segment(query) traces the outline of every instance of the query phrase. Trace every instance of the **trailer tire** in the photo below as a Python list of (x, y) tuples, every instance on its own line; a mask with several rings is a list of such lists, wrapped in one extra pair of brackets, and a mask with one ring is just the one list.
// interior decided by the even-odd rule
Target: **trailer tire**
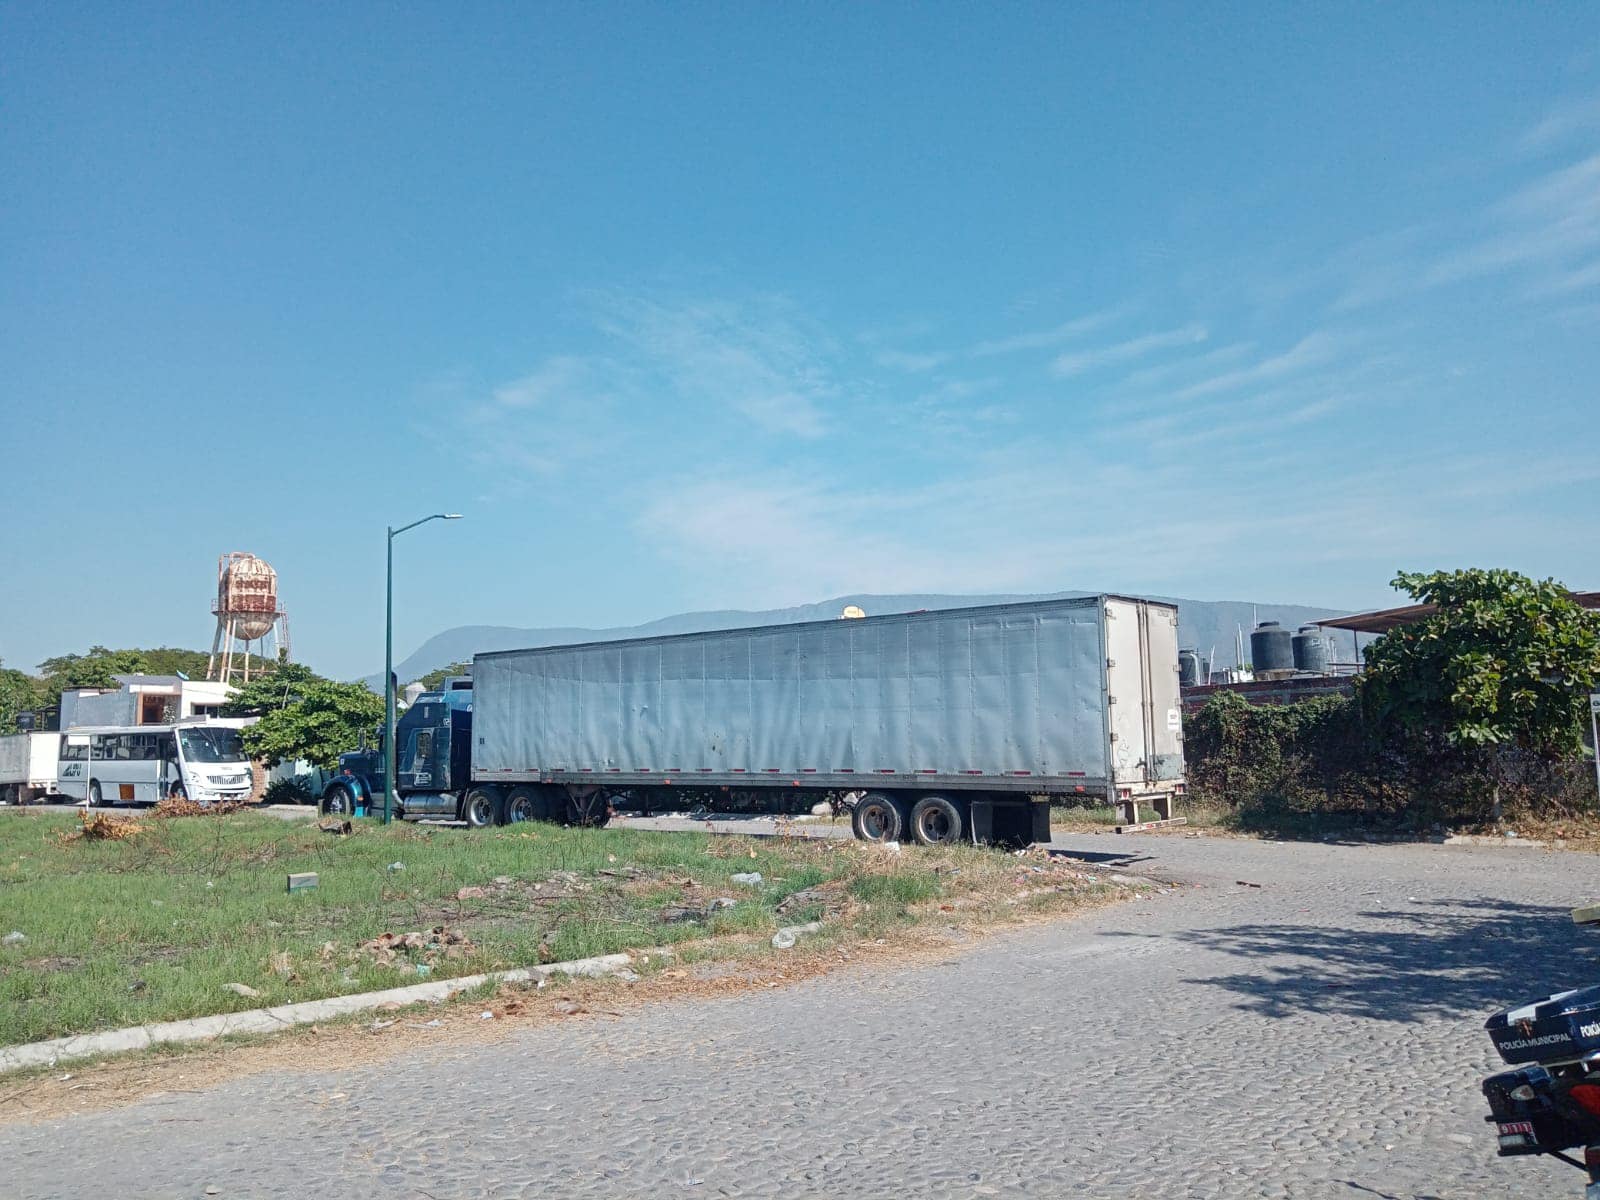
[(500, 805), (494, 792), (485, 788), (473, 788), (466, 793), (461, 806), (461, 818), (470, 828), (479, 829), (494, 826), (500, 814)]
[(533, 820), (550, 820), (552, 816), (550, 799), (539, 788), (527, 786), (521, 786), (511, 790), (504, 799), (500, 820), (501, 824), (513, 824)]
[(910, 819), (910, 831), (915, 841), (922, 845), (933, 846), (956, 844), (963, 839), (965, 823), (960, 808), (948, 798), (936, 794), (920, 798), (913, 807)]
[(876, 843), (899, 842), (905, 837), (909, 825), (905, 802), (884, 793), (868, 792), (857, 800), (852, 812), (852, 831), (857, 839)]
[(349, 817), (354, 814), (355, 807), (353, 795), (348, 787), (342, 784), (338, 784), (329, 788), (324, 795), (320, 806), (322, 814)]

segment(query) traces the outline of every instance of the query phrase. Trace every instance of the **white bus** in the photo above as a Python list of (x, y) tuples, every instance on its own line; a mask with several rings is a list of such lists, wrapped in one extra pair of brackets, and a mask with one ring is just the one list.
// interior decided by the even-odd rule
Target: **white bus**
[(248, 799), (253, 789), (253, 770), (238, 733), (244, 722), (203, 719), (174, 724), (80, 728), (62, 732), (57, 785), (61, 794), (92, 806), (107, 804), (152, 804), (170, 796), (185, 796), (202, 804)]

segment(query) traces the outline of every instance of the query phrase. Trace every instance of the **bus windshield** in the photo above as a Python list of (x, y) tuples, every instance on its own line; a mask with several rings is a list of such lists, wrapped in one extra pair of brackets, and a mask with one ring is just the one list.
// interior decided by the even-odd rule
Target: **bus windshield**
[(246, 761), (247, 757), (238, 730), (231, 728), (201, 727), (179, 729), (177, 733), (180, 740), (182, 755), (186, 761), (200, 763), (234, 763)]

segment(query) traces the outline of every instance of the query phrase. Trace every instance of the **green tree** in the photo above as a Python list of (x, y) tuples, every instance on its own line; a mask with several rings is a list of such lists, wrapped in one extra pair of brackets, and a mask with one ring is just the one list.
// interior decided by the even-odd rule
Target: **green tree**
[(43, 686), (40, 681), (16, 669), (0, 667), (0, 735), (15, 732), (17, 715), (22, 712), (39, 710), (45, 707)]
[(313, 680), (295, 684), (287, 701), (265, 711), (257, 722), (241, 731), (244, 743), (252, 757), (263, 759), (270, 765), (301, 758), (326, 769), (336, 768), (339, 753), (355, 748), (364, 732), (373, 728), (383, 715), (384, 701), (363, 684)]
[(444, 680), (449, 677), (464, 675), (470, 672), (471, 661), (458, 661), (447, 666), (436, 669), (425, 674), (415, 681), (422, 683), (426, 691), (434, 691), (442, 687)]
[(260, 676), (255, 676), (232, 695), (223, 707), (223, 714), (232, 717), (261, 716), (269, 712), (300, 702), (306, 685), (329, 682), (305, 665), (286, 661), (275, 666)]
[(1564, 587), (1552, 580), (1538, 581), (1511, 571), (1476, 569), (1447, 572), (1398, 574), (1393, 585), (1436, 609), (1419, 621), (1393, 629), (1368, 647), (1360, 692), (1364, 713), (1378, 728), (1395, 725), (1415, 735), (1436, 737), (1452, 748), (1484, 751), (1498, 819), (1504, 750), (1514, 748), (1547, 758), (1581, 753), (1588, 692), (1600, 678), (1600, 617), (1578, 606)]
[(138, 650), (112, 650), (96, 644), (85, 655), (70, 654), (49, 658), (39, 664), (40, 673), (57, 698), (63, 689), (85, 687), (116, 688), (115, 675), (145, 672), (149, 668), (143, 652)]

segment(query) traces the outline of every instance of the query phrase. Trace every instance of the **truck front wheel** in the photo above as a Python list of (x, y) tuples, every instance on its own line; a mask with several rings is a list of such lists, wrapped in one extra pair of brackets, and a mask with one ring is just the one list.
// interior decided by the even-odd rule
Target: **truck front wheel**
[(868, 793), (857, 800), (852, 813), (852, 829), (857, 839), (881, 843), (901, 841), (906, 832), (907, 818), (903, 804), (894, 798), (881, 793)]
[(920, 798), (912, 809), (910, 821), (912, 835), (919, 844), (930, 846), (954, 844), (962, 840), (964, 825), (961, 810), (950, 800), (942, 796), (933, 795)]
[(489, 827), (495, 824), (498, 806), (497, 798), (492, 791), (482, 788), (475, 788), (468, 791), (462, 802), (462, 818), (469, 827), (477, 829)]

